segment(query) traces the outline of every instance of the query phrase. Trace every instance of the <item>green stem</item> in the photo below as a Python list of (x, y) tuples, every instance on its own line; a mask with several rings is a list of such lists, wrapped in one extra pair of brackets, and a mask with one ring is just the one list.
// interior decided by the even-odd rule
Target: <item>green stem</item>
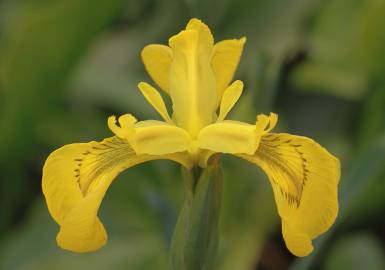
[(218, 225), (219, 221), (221, 200), (222, 188), (222, 174), (219, 162), (219, 155), (211, 159), (207, 168), (199, 171), (190, 171), (182, 168), (182, 174), (186, 184), (186, 198), (178, 219), (173, 236), (171, 248), (171, 259), (172, 269), (177, 270), (208, 270), (212, 268), (216, 256), (219, 238)]

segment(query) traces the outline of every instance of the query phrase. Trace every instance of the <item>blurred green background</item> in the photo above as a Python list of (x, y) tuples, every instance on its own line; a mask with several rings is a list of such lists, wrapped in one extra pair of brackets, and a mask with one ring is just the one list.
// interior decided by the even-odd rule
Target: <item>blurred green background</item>
[(312, 137), (341, 159), (340, 212), (337, 222), (328, 233), (315, 241), (315, 251), (308, 258), (296, 259), (285, 249), (271, 189), (266, 177), (260, 169), (234, 158), (225, 157), (223, 162), (225, 174), (223, 208), (220, 224), (221, 240), (216, 270), (299, 269), (385, 269), (385, 0), (212, 0), (7, 0), (0, 0), (0, 269), (14, 270), (109, 269), (114, 270), (133, 269), (137, 270), (167, 269), (167, 253), (173, 228), (184, 196), (184, 190), (178, 166), (172, 162), (158, 161), (140, 165), (121, 174), (111, 187), (102, 205), (100, 215), (109, 233), (108, 245), (96, 253), (79, 255), (60, 250), (54, 242), (58, 227), (49, 216), (40, 191), (41, 168), (48, 154), (64, 144), (99, 140), (111, 134), (106, 125), (107, 116), (133, 112), (139, 119), (160, 118), (135, 88), (140, 80), (150, 81), (140, 60), (139, 51), (148, 43), (167, 43), (168, 37), (182, 29), (190, 17), (199, 17), (211, 27), (217, 40), (247, 36), (248, 40), (236, 77), (245, 81), (246, 89), (230, 118), (253, 122), (257, 113), (278, 112), (280, 119), (277, 130)]

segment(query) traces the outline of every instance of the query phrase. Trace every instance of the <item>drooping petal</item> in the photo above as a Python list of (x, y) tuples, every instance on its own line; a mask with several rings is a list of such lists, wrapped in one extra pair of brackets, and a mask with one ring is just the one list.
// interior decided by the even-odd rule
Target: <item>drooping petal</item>
[(219, 101), (220, 101), (223, 92), (232, 80), (240, 59), (246, 39), (244, 37), (240, 39), (227, 40), (221, 41), (215, 44), (213, 52), (212, 61), (212, 67), (215, 75), (217, 92)]
[(198, 147), (216, 152), (235, 154), (240, 154), (242, 153), (251, 155), (254, 154), (258, 147), (261, 136), (265, 134), (273, 128), (277, 121), (277, 115), (272, 112), (269, 116), (261, 114), (257, 116), (257, 121), (255, 125), (248, 124), (243, 122), (226, 120), (209, 125), (205, 127), (199, 132), (197, 140)]
[(186, 129), (194, 138), (201, 128), (211, 123), (217, 107), (217, 97), (214, 74), (211, 65), (211, 57), (213, 46), (213, 39), (209, 28), (199, 20), (194, 19), (190, 21), (185, 30), (170, 38), (169, 44), (173, 52), (173, 59), (170, 70), (170, 83), (169, 92), (172, 100), (174, 113), (173, 117), (179, 127)]
[(168, 113), (167, 109), (162, 97), (158, 91), (153, 87), (145, 82), (138, 83), (138, 87), (143, 95), (147, 100), (153, 107), (162, 117), (167, 123), (172, 124), (173, 122), (170, 117)]
[(168, 46), (157, 44), (152, 44), (147, 46), (142, 50), (141, 55), (142, 60), (147, 71), (151, 77), (159, 87), (163, 90), (168, 93), (169, 91), (169, 81), (170, 67), (172, 60), (172, 50)]
[(243, 90), (243, 82), (238, 80), (234, 82), (225, 90), (225, 91), (222, 98), (220, 106), (220, 110), (219, 115), (217, 121), (219, 122), (224, 120), (227, 115), (236, 103), (241, 95)]
[(267, 175), (272, 185), (279, 214), (282, 219), (282, 231), (288, 249), (296, 256), (307, 256), (313, 249), (312, 240), (329, 229), (334, 222), (338, 211), (338, 184), (340, 176), (340, 168), (339, 161), (325, 149), (309, 138), (287, 134), (277, 134), (271, 133), (263, 136), (255, 155), (237, 155), (261, 167)]
[(171, 124), (160, 121), (152, 120), (142, 121), (135, 123), (126, 121), (130, 124), (121, 123), (121, 118), (125, 119), (130, 117), (127, 114), (120, 117), (117, 123), (115, 116), (110, 117), (108, 123), (111, 130), (118, 136), (127, 140), (131, 145), (137, 154), (161, 155), (185, 151), (189, 149), (192, 140), (188, 132), (183, 129)]
[(58, 245), (64, 249), (79, 252), (87, 252), (97, 250), (107, 242), (107, 235), (103, 225), (97, 216), (98, 209), (107, 189), (115, 177), (123, 170), (145, 161), (157, 159), (170, 159), (180, 163), (187, 167), (191, 166), (188, 156), (182, 153), (155, 156), (145, 155), (137, 155), (126, 140), (115, 137), (111, 137), (100, 142), (80, 143), (67, 145), (53, 152), (48, 158), (43, 168), (42, 187), (50, 214), (60, 226), (60, 231), (57, 237)]

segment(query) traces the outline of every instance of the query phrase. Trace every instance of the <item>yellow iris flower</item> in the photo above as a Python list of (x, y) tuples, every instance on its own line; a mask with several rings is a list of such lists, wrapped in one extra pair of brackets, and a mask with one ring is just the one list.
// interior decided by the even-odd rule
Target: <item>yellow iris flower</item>
[(165, 121), (150, 120), (138, 122), (135, 117), (129, 114), (121, 116), (117, 119), (113, 116), (108, 119), (108, 126), (115, 135), (100, 142), (79, 143), (66, 145), (50, 154), (43, 168), (42, 186), (50, 214), (61, 227), (56, 240), (61, 248), (77, 252), (87, 252), (97, 250), (107, 242), (107, 235), (104, 227), (97, 215), (100, 204), (113, 179), (122, 171), (137, 164), (151, 160), (168, 159), (175, 161), (190, 169), (194, 166), (205, 167), (209, 157), (215, 153), (225, 153), (234, 155), (261, 167), (267, 175), (272, 186), (279, 214), (282, 220), (282, 232), (288, 249), (297, 256), (307, 256), (313, 249), (312, 240), (324, 232), (334, 223), (338, 210), (337, 188), (340, 176), (339, 160), (318, 144), (309, 138), (282, 133), (271, 133), (278, 120), (276, 114), (258, 115), (254, 125), (225, 119), (227, 115), (239, 98), (243, 89), (243, 83), (237, 80), (231, 83), (245, 43), (245, 38), (220, 41), (215, 44), (209, 28), (198, 19), (191, 19), (184, 30), (169, 39), (169, 46), (154, 44), (146, 46), (143, 50), (141, 56), (147, 71), (158, 86), (171, 97), (173, 113), (171, 118), (162, 97), (155, 88), (144, 82), (139, 83), (138, 87), (144, 96)]

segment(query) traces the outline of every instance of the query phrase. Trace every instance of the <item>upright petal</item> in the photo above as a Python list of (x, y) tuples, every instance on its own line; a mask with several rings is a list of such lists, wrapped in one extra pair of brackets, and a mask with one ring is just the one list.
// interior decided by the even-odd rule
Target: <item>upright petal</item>
[(226, 40), (216, 43), (214, 47), (212, 58), (212, 66), (214, 73), (216, 81), (216, 87), (218, 95), (218, 104), (222, 96), (223, 92), (232, 80), (233, 77), (241, 57), (246, 38), (242, 37), (244, 38), (238, 39)]
[(307, 256), (313, 249), (312, 240), (330, 228), (336, 218), (338, 210), (338, 184), (340, 176), (340, 168), (339, 161), (325, 149), (309, 138), (287, 134), (277, 134), (271, 133), (263, 136), (255, 155), (237, 155), (261, 167), (267, 175), (272, 185), (279, 214), (282, 219), (282, 231), (288, 249), (296, 256)]
[(173, 122), (170, 117), (168, 113), (167, 109), (162, 97), (158, 91), (153, 87), (145, 82), (138, 83), (138, 87), (141, 92), (146, 99), (153, 107), (162, 117), (167, 123), (172, 124)]
[(238, 100), (242, 93), (243, 89), (243, 82), (238, 80), (234, 82), (228, 87), (225, 90), (221, 101), (219, 115), (217, 121), (223, 121), (227, 115), (231, 110)]
[(145, 161), (157, 159), (170, 159), (178, 162), (187, 167), (191, 166), (187, 155), (181, 153), (153, 156), (136, 154), (126, 140), (116, 137), (111, 137), (100, 142), (80, 143), (67, 145), (51, 153), (46, 162), (43, 169), (42, 188), (50, 214), (60, 226), (60, 231), (57, 237), (58, 245), (64, 249), (79, 252), (87, 252), (97, 250), (107, 242), (107, 235), (103, 225), (97, 216), (98, 209), (107, 189), (115, 177), (123, 170)]
[(211, 48), (214, 43), (214, 39), (210, 30), (209, 27), (200, 20), (196, 18), (192, 18), (188, 23), (186, 27), (186, 30), (193, 30), (198, 32), (199, 37), (200, 41), (197, 45), (201, 47), (204, 47)]
[(212, 122), (217, 106), (217, 97), (214, 74), (211, 65), (211, 57), (213, 46), (213, 39), (210, 31), (207, 26), (197, 19), (194, 19), (190, 21), (185, 30), (170, 38), (169, 43), (173, 53), (173, 59), (170, 70), (170, 84), (169, 91), (172, 101), (174, 114), (173, 116), (176, 121), (177, 125), (185, 129), (194, 137), (195, 137), (201, 128)]
[(169, 83), (170, 67), (172, 60), (172, 53), (171, 49), (167, 46), (158, 44), (152, 44), (147, 46), (142, 50), (141, 55), (142, 60), (147, 71), (151, 77), (159, 87), (163, 90), (168, 93), (169, 91)]

